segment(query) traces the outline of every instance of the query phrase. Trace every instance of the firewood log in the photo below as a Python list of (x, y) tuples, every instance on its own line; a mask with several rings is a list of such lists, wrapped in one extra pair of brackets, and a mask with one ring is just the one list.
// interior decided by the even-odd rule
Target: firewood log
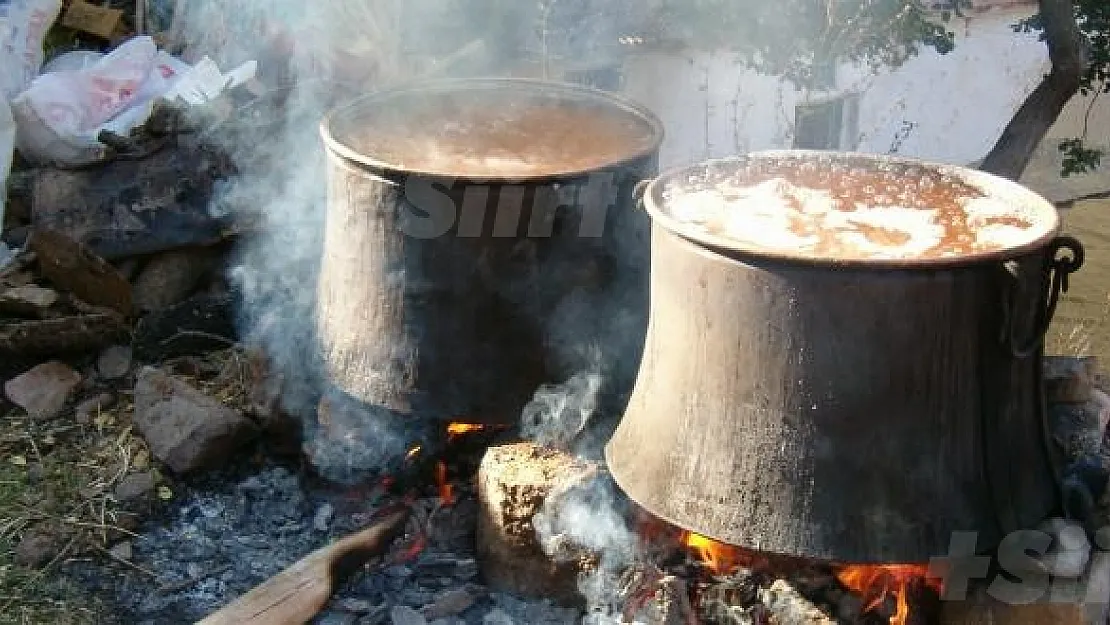
[(196, 625), (300, 625), (310, 621), (326, 604), (337, 585), (372, 557), (381, 553), (403, 529), (410, 513), (405, 510), (390, 514), (377, 524), (342, 539), (309, 555), (215, 613), (200, 621)]

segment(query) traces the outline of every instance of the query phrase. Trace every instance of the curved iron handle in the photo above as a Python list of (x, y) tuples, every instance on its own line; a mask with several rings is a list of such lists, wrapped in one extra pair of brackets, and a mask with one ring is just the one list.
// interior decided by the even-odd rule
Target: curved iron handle
[[(1081, 268), (1085, 259), (1085, 250), (1081, 243), (1072, 236), (1058, 236), (1048, 245), (1044, 271), (1049, 275), (1050, 285), (1046, 300), (1038, 312), (1038, 318), (1031, 336), (1019, 341), (1016, 335), (1013, 306), (1013, 301), (1006, 301), (1004, 339), (1008, 341), (1014, 358), (1026, 358), (1034, 354), (1042, 347), (1044, 339), (1055, 313), (1061, 293), (1067, 293), (1069, 289), (1069, 276)], [(1071, 254), (1060, 257), (1062, 251)]]

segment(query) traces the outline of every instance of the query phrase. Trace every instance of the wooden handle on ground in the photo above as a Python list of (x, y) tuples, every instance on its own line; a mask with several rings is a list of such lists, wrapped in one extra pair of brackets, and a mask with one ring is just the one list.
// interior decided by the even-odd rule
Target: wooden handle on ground
[(213, 614), (200, 621), (195, 625), (301, 625), (309, 621), (325, 606), (337, 584), (372, 557), (384, 551), (405, 526), (409, 514), (406, 510), (390, 514), (375, 525), (340, 540), (309, 555)]

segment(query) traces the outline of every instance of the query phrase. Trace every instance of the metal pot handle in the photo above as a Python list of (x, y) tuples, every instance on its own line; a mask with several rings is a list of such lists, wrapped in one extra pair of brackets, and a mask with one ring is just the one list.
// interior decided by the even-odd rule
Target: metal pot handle
[[(1022, 359), (1029, 357), (1038, 352), (1042, 346), (1050, 324), (1054, 316), (1061, 294), (1069, 291), (1069, 275), (1081, 269), (1085, 258), (1085, 250), (1081, 243), (1072, 236), (1058, 236), (1048, 245), (1044, 270), (1049, 278), (1050, 286), (1047, 298), (1039, 308), (1036, 323), (1030, 336), (1019, 340), (1017, 336), (1013, 297), (1006, 298), (1004, 312), (1004, 341), (1008, 342), (1014, 357)], [(1061, 257), (1062, 251), (1071, 253)]]

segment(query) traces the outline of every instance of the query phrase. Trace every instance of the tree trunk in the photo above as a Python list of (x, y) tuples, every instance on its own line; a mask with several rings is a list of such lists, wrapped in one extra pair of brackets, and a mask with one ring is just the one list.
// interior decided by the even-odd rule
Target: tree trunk
[(1076, 23), (1073, 0), (1039, 0), (1040, 12), (1044, 26), (1044, 33), (1052, 65), (1051, 71), (1028, 97), (1004, 130), (1001, 136), (981, 165), (982, 170), (1014, 180), (1020, 178), (1037, 148), (1068, 102), (1079, 90), (1087, 64), (1086, 40)]

